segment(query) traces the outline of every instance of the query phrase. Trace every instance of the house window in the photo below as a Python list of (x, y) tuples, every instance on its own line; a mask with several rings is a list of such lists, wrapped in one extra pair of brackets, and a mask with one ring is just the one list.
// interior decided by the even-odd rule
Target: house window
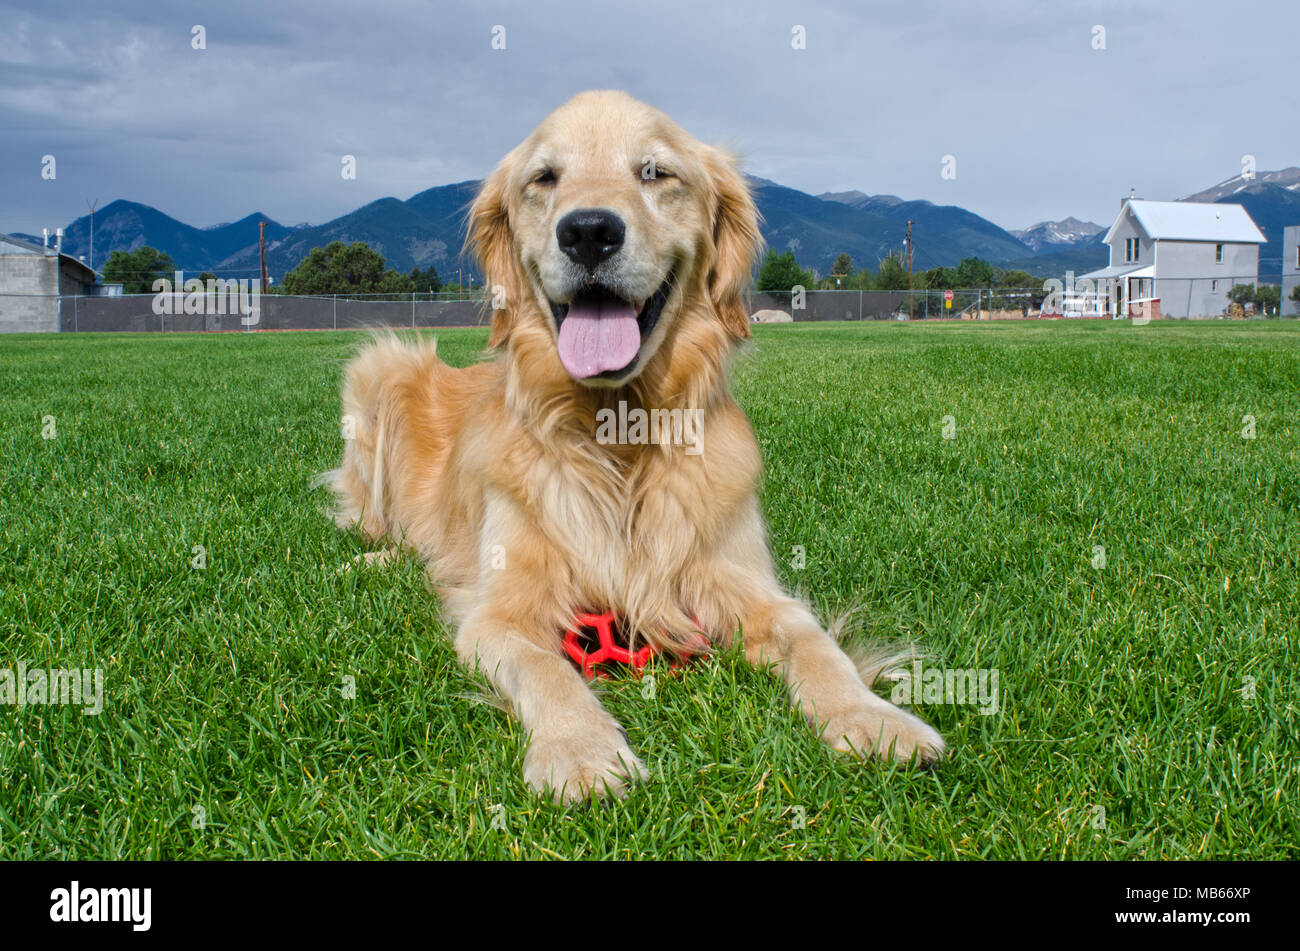
[(1211, 289), (1213, 293), (1217, 291), (1217, 280), (1212, 280), (1212, 285)]
[(1215, 245), (1215, 263), (1222, 263), (1223, 259), (1223, 251), (1224, 245), (1221, 243)]
[(1298, 246), (1296, 250), (1296, 265), (1297, 269), (1300, 269), (1300, 246)]
[(1126, 262), (1132, 262), (1138, 260), (1140, 247), (1138, 238), (1127, 238), (1125, 245), (1125, 258)]

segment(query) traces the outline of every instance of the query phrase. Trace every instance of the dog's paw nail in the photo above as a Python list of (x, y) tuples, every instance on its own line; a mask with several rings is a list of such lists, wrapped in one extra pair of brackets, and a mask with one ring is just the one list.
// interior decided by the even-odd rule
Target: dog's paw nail
[(918, 717), (898, 708), (882, 709), (871, 707), (834, 716), (828, 722), (822, 738), (835, 749), (864, 757), (874, 755), (904, 763), (917, 759), (918, 765), (931, 766), (944, 755), (946, 744), (940, 734)]

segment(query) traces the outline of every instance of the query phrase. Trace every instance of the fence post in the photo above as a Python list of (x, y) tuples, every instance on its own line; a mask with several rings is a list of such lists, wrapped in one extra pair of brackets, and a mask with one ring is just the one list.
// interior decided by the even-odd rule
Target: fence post
[(74, 332), (79, 332), (79, 296), (74, 298)]
[(337, 331), (337, 294), (332, 295), (333, 307), (333, 329)]
[(411, 326), (414, 331), (416, 324), (416, 302), (415, 291), (412, 292), (411, 307)]
[(859, 315), (858, 317), (859, 321), (863, 321), (863, 292), (861, 288), (859, 290)]

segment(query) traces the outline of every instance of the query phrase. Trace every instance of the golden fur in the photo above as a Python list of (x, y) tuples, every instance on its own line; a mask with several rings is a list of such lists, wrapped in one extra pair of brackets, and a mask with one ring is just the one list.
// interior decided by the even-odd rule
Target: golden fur
[[(431, 342), (408, 346), (391, 337), (371, 344), (349, 365), (342, 393), (345, 428), (352, 427), (341, 467), (331, 474), (342, 525), (358, 525), (372, 540), (391, 539), (421, 556), (455, 625), (457, 653), (488, 676), (531, 732), (524, 774), (532, 786), (565, 801), (622, 790), (644, 771), (624, 733), (561, 651), (561, 634), (578, 610), (618, 610), (636, 636), (668, 648), (690, 643), (698, 628), (712, 641), (728, 640), (741, 630), (747, 658), (779, 668), (804, 714), (834, 748), (930, 761), (941, 754), (944, 742), (926, 723), (875, 695), (805, 604), (781, 591), (769, 555), (756, 490), (761, 458), (747, 419), (729, 392), (725, 373), (729, 353), (750, 332), (743, 300), (760, 240), (755, 206), (733, 158), (692, 138), (665, 115), (619, 92), (588, 92), (559, 108), (497, 166), (470, 209), (470, 242), (483, 264), (494, 299), (490, 344), (497, 358), (460, 370), (441, 363)], [(671, 275), (672, 293), (632, 375), (614, 382), (573, 379), (557, 356), (557, 325), (547, 303), (566, 264), (554, 251), (556, 220), (569, 209), (612, 208), (627, 222), (627, 243), (616, 259), (619, 279), (645, 289)], [(632, 407), (702, 410), (706, 440), (696, 456), (665, 438), (651, 445), (605, 445), (596, 441), (597, 412), (622, 400)], [(639, 173), (649, 154), (663, 171), (654, 181)]]

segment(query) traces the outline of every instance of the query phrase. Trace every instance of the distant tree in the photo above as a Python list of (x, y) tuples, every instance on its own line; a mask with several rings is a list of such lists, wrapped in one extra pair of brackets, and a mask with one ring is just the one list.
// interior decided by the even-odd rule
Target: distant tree
[(936, 267), (924, 272), (925, 287), (940, 290), (952, 289), (958, 286), (956, 269), (946, 267)]
[[(864, 269), (855, 271), (854, 264), (850, 255), (842, 252), (834, 261), (827, 276), (818, 283), (820, 288), (834, 290), (855, 290), (869, 288), (871, 277), (870, 272)], [(864, 286), (863, 282), (864, 276), (866, 281)]]
[(434, 265), (431, 264), (425, 271), (421, 271), (418, 267), (414, 268), (409, 275), (414, 291), (423, 294), (429, 294), (436, 293), (443, 287)]
[(1300, 284), (1297, 284), (1293, 289), (1290, 295), (1290, 300), (1300, 303)]
[(1235, 303), (1245, 303), (1253, 301), (1254, 289), (1254, 284), (1234, 284), (1230, 290), (1228, 296), (1229, 300)]
[(1281, 285), (1259, 285), (1256, 300), (1257, 304), (1263, 313), (1276, 315), (1280, 312), (1281, 296)]
[(387, 267), (383, 256), (363, 242), (355, 242), (347, 246), (336, 240), (323, 248), (316, 247), (292, 270), (286, 274), (280, 286), (282, 293), (294, 295), (333, 294), (373, 294), (389, 296), (398, 296), (412, 293), (414, 285), (411, 278)]
[(1007, 270), (999, 272), (997, 282), (999, 286), (1010, 288), (1036, 288), (1043, 283), (1024, 270)]
[(874, 288), (880, 290), (907, 290), (909, 286), (909, 277), (907, 269), (901, 257), (892, 252), (881, 260), (874, 281)]
[(995, 270), (990, 263), (978, 257), (969, 257), (962, 260), (956, 269), (957, 283), (963, 288), (987, 287), (994, 283), (996, 276)]
[(868, 268), (862, 268), (853, 272), (847, 280), (842, 286), (851, 289), (864, 290), (868, 290), (872, 288), (874, 280), (874, 276)]
[(1231, 301), (1244, 305), (1253, 304), (1257, 312), (1264, 315), (1275, 314), (1279, 311), (1281, 299), (1281, 289), (1279, 285), (1270, 285), (1236, 284), (1231, 289), (1228, 296)]
[(1231, 303), (1244, 305), (1253, 302), (1254, 290), (1254, 285), (1250, 284), (1234, 284), (1228, 292), (1228, 298)]
[(815, 285), (815, 278), (812, 273), (800, 267), (792, 250), (779, 255), (773, 249), (769, 249), (760, 267), (756, 284), (757, 290), (761, 292), (790, 292), (797, 284), (809, 289)]
[(153, 282), (160, 278), (172, 279), (176, 268), (174, 260), (166, 253), (146, 245), (129, 252), (113, 251), (102, 270), (103, 283), (121, 283), (125, 294), (153, 293)]
[(1016, 269), (1010, 270), (995, 269), (995, 282), (997, 290), (990, 300), (989, 306), (994, 309), (1019, 310), (1025, 312), (1034, 307), (1038, 307), (1046, 293), (1043, 288), (1043, 281), (1034, 277), (1025, 271)]

